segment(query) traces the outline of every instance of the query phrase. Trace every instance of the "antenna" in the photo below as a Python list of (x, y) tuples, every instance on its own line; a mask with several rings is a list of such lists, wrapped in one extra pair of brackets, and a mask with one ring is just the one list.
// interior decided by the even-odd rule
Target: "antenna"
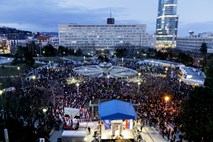
[(113, 18), (112, 17), (112, 12), (110, 10), (110, 18), (107, 18), (107, 24), (114, 24), (115, 23), (115, 19)]

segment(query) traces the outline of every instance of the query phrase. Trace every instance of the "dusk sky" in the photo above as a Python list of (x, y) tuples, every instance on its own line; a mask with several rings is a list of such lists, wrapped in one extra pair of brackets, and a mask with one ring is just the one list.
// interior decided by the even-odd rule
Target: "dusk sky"
[[(29, 30), (35, 32), (51, 32), (49, 31), (57, 32), (57, 25), (63, 23), (93, 24), (106, 24), (106, 19), (109, 15), (110, 11), (112, 12), (112, 16), (116, 19), (116, 24), (147, 24), (147, 32), (151, 34), (155, 33), (155, 27), (157, 12), (158, 0), (0, 0), (0, 26), (7, 26), (25, 30)], [(184, 36), (188, 35), (188, 31), (192, 30), (196, 33), (203, 32), (213, 32), (213, 0), (178, 0), (178, 8), (177, 12), (179, 16), (179, 27), (178, 36)]]

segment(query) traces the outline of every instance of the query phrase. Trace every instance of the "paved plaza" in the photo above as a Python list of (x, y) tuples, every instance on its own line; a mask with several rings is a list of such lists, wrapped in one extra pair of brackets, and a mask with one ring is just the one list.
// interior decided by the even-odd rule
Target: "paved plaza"
[[(147, 126), (143, 127), (142, 132), (141, 131), (139, 132), (141, 135), (143, 139), (143, 142), (168, 142), (168, 140), (164, 139), (163, 139), (162, 135), (159, 134), (159, 130), (158, 132), (155, 128), (152, 127)], [(93, 135), (95, 130), (96, 132), (97, 130), (98, 122), (88, 122), (90, 123), (85, 122), (84, 123), (80, 123), (80, 128), (78, 129), (83, 130), (85, 130), (87, 134), (86, 137), (86, 142), (92, 142), (94, 139)], [(57, 142), (57, 140), (59, 137), (60, 139), (63, 132), (63, 130), (58, 130), (60, 131), (54, 131), (52, 135), (51, 135), (49, 140), (51, 141), (49, 142)], [(89, 135), (87, 128), (88, 127), (92, 128), (91, 129), (91, 133)], [(138, 129), (140, 129), (139, 126)]]

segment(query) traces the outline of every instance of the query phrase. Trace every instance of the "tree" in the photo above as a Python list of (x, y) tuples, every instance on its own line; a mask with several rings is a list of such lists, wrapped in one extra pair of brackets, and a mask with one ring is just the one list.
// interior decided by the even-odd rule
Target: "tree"
[(67, 54), (66, 49), (64, 46), (59, 46), (58, 49), (58, 54), (61, 55)]
[(200, 51), (203, 55), (204, 57), (202, 61), (201, 60), (202, 69), (204, 70), (206, 68), (207, 62), (207, 46), (205, 42), (204, 41), (201, 45)]
[(200, 50), (201, 53), (206, 54), (207, 52), (207, 46), (205, 42), (204, 41), (201, 45)]
[(213, 89), (213, 56), (209, 56), (209, 58), (207, 60), (206, 74), (205, 85), (206, 86), (210, 88), (212, 91)]
[(117, 57), (121, 57), (119, 58), (123, 57), (126, 57), (127, 55), (127, 49), (125, 48), (117, 48), (116, 51), (116, 53), (115, 53)]
[(180, 62), (186, 65), (191, 65), (193, 62), (193, 58), (188, 54), (181, 52), (178, 54), (178, 58)]
[(44, 46), (42, 53), (44, 56), (55, 56), (56, 54), (56, 50), (51, 44), (47, 44), (49, 45)]
[(168, 56), (168, 53), (166, 52), (164, 52), (160, 50), (158, 51), (157, 51), (155, 56), (157, 59), (166, 60)]
[(26, 52), (25, 55), (25, 64), (32, 67), (34, 65), (35, 61), (35, 59), (33, 57), (33, 53), (31, 52)]
[(81, 56), (82, 54), (82, 50), (79, 48), (78, 48), (75, 53), (76, 56)]
[(36, 44), (33, 40), (31, 43), (30, 41), (27, 45), (27, 48), (28, 52), (32, 52), (31, 53), (34, 57), (37, 53), (36, 46)]
[(189, 99), (185, 101), (182, 105), (182, 110), (181, 117), (183, 126), (183, 130), (185, 131), (188, 136), (189, 140), (192, 140), (196, 142), (199, 142), (204, 141), (202, 142), (212, 141), (213, 139), (213, 112), (213, 94), (212, 94), (210, 89), (203, 87), (198, 87), (194, 89), (189, 96)]

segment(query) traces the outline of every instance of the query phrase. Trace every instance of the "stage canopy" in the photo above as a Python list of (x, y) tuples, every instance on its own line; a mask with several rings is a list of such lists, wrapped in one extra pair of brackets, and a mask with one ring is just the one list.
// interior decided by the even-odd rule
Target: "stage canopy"
[(116, 100), (112, 100), (110, 101), (109, 101), (99, 104), (98, 108), (99, 112), (99, 117), (103, 120), (116, 120), (123, 119), (121, 120), (130, 119), (136, 119), (136, 113), (131, 103), (129, 103), (122, 101)]

